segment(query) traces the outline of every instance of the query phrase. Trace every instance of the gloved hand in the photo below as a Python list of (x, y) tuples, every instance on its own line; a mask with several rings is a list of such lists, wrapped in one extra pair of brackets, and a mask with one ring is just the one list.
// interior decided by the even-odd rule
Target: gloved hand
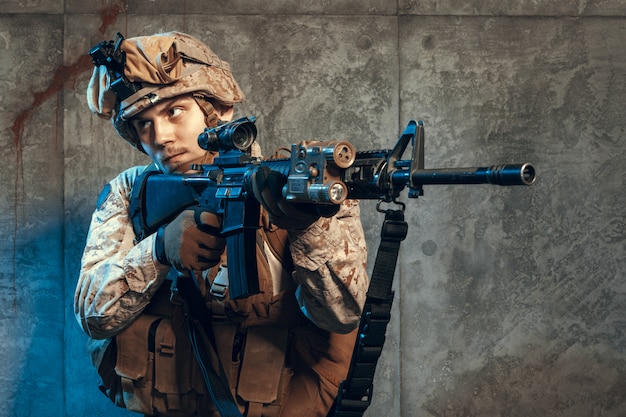
[(219, 263), (221, 255), (224, 251), (226, 243), (225, 238), (219, 236), (221, 224), (220, 219), (214, 214), (197, 210), (186, 210), (181, 213), (169, 224), (161, 227), (157, 233), (155, 245), (156, 258), (161, 263), (172, 266), (181, 272), (187, 270), (194, 271), (205, 270)]
[(322, 215), (329, 217), (335, 214), (339, 209), (339, 205), (335, 205), (331, 206), (302, 203), (291, 203), (285, 200), (282, 194), (282, 190), (287, 181), (286, 176), (265, 166), (261, 166), (251, 175), (250, 180), (255, 197), (268, 212), (270, 222), (282, 229), (301, 230), (310, 226)]

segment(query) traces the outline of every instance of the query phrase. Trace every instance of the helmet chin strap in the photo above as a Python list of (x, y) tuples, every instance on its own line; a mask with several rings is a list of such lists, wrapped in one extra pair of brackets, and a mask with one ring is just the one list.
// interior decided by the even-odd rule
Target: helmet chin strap
[[(220, 120), (217, 112), (214, 106), (207, 97), (197, 94), (192, 95), (198, 104), (205, 116), (205, 123), (207, 127), (212, 128), (217, 126)], [(196, 165), (211, 164), (218, 153), (211, 151), (207, 151), (204, 156), (195, 161), (192, 162), (190, 168)]]
[(207, 127), (211, 128), (217, 126), (220, 119), (218, 114), (214, 106), (206, 97), (202, 95), (198, 95), (194, 94), (193, 97), (200, 107), (202, 111), (205, 115), (205, 123)]

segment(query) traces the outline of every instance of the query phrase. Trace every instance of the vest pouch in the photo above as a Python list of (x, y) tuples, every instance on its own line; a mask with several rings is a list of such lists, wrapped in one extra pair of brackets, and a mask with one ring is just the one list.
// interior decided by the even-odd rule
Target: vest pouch
[(206, 391), (203, 378), (194, 356), (184, 322), (167, 318), (143, 313), (127, 328), (112, 339), (100, 340), (89, 339), (88, 346), (92, 361), (101, 379), (99, 388), (115, 405), (145, 415), (165, 415), (169, 417), (214, 416), (217, 411)]
[(119, 377), (123, 400), (123, 404), (116, 404), (135, 412), (152, 415), (156, 413), (171, 416), (184, 416), (195, 415), (198, 409), (213, 409), (203, 385), (203, 381), (196, 364), (185, 325), (181, 322), (177, 326), (168, 318), (150, 315), (143, 313), (130, 326), (116, 337), (117, 353), (117, 362), (115, 366), (115, 372)]
[(150, 341), (161, 319), (160, 317), (142, 314), (126, 329), (116, 336), (117, 356), (115, 371), (120, 378), (123, 400), (126, 408), (132, 411), (148, 414), (153, 414), (152, 394), (154, 361), (154, 349)]
[(250, 327), (247, 331), (246, 342), (237, 391), (238, 396), (244, 400), (252, 403), (269, 404), (274, 402), (279, 398), (280, 382), (285, 364), (285, 359), (288, 342), (288, 329), (275, 327)]
[(185, 325), (174, 326), (171, 320), (165, 318), (160, 321), (156, 330), (154, 342), (154, 382), (153, 407), (161, 413), (169, 415), (194, 415), (197, 408), (198, 394), (203, 394), (204, 390), (202, 378), (198, 373), (196, 363)]

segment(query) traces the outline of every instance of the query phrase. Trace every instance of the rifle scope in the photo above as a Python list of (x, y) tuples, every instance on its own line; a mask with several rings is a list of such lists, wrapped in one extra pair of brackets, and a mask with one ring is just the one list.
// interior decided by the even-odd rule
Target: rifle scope
[(250, 117), (244, 117), (231, 122), (221, 124), (212, 128), (205, 128), (204, 132), (198, 136), (198, 143), (201, 148), (208, 151), (228, 151), (237, 149), (244, 152), (247, 151), (256, 139), (257, 133), (257, 129), (254, 123), (256, 119), (253, 115)]

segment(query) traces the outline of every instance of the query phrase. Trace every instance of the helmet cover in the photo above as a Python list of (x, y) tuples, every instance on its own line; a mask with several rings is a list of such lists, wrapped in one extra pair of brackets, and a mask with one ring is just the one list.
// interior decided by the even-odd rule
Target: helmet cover
[(123, 73), (118, 75), (133, 88), (122, 92), (114, 87), (116, 83), (115, 74), (107, 65), (98, 65), (94, 58), (94, 68), (87, 91), (88, 108), (100, 117), (113, 120), (113, 124), (119, 135), (140, 150), (143, 150), (133, 129), (128, 122), (134, 115), (164, 100), (189, 93), (217, 101), (222, 104), (230, 106), (243, 101), (245, 97), (231, 72), (229, 64), (221, 59), (205, 44), (194, 37), (180, 32), (168, 32), (154, 35), (121, 39), (117, 47), (125, 55)]

